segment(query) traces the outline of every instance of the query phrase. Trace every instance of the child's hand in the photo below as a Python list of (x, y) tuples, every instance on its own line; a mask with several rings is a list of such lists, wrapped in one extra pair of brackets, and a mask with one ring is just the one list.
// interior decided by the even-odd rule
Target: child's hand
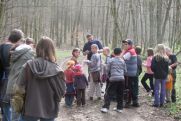
[(84, 63), (88, 63), (90, 61), (88, 60), (83, 60)]

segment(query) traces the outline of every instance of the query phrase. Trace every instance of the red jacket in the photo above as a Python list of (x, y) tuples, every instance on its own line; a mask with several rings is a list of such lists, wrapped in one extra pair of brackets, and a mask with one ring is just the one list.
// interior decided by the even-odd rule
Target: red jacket
[(135, 49), (133, 48), (128, 49), (127, 51), (126, 50), (124, 54), (126, 54), (128, 52), (130, 52), (130, 53), (132, 56), (136, 56), (137, 55)]
[(65, 81), (67, 83), (73, 83), (74, 71), (71, 69), (66, 69), (64, 72), (66, 80), (65, 78)]

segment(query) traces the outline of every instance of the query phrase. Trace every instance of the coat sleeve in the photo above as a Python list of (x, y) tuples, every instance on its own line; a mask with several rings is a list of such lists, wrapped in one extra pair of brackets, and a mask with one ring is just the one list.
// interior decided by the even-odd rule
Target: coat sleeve
[(13, 87), (13, 89), (16, 95), (17, 94), (25, 94), (26, 92), (26, 86), (27, 78), (26, 80), (27, 75), (26, 77), (28, 66), (28, 64), (27, 64), (23, 65), (23, 66), (19, 75), (18, 76), (17, 82), (16, 83)]
[(155, 58), (153, 58), (151, 62), (151, 69), (154, 73), (155, 71)]
[(94, 67), (97, 63), (97, 59), (95, 55), (92, 55), (91, 59), (92, 60), (88, 61), (88, 66), (90, 67)]
[(84, 79), (86, 83), (87, 87), (88, 85), (88, 81), (85, 75), (84, 74)]
[(61, 71), (58, 75), (53, 78), (50, 79), (52, 80), (49, 80), (50, 85), (55, 94), (55, 99), (59, 102), (60, 102), (62, 97), (64, 96), (65, 92), (65, 86), (64, 73), (62, 72)]
[(26, 64), (25, 64), (22, 69), (21, 72), (18, 77), (17, 83), (15, 83), (15, 85), (13, 87), (13, 91), (15, 92), (12, 98), (11, 99), (11, 105), (13, 108), (15, 112), (21, 113), (23, 109), (25, 96), (26, 88)]
[(74, 86), (76, 89), (77, 85), (77, 80), (74, 76), (73, 80), (74, 78)]

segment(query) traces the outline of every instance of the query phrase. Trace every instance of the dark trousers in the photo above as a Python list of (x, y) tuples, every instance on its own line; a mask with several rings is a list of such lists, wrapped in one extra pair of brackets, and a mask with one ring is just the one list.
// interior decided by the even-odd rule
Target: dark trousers
[(173, 86), (171, 96), (172, 102), (176, 102), (176, 92), (175, 88), (176, 78), (176, 71), (174, 70), (172, 75), (174, 80), (173, 81)]
[[(145, 73), (141, 81), (141, 82), (143, 86), (146, 90), (148, 92), (152, 90), (153, 92), (154, 90), (153, 78), (153, 74), (151, 74)], [(147, 80), (148, 78), (150, 82), (150, 87), (148, 86), (146, 82)]]
[(78, 106), (85, 105), (85, 89), (77, 89), (76, 92), (77, 104)]
[(123, 81), (109, 82), (108, 86), (106, 90), (106, 93), (104, 97), (105, 99), (104, 98), (104, 103), (103, 108), (105, 108), (109, 109), (112, 96), (115, 95), (116, 95), (117, 99), (116, 97), (117, 101), (117, 109), (123, 109), (123, 95), (125, 86), (124, 83), (126, 83), (122, 80)]
[(70, 94), (66, 94), (65, 97), (65, 102), (66, 106), (67, 106), (71, 107), (74, 99), (74, 95)]
[(131, 100), (133, 104), (137, 104), (138, 102), (138, 91), (139, 91), (138, 87), (139, 89), (138, 84), (138, 77), (129, 77), (127, 76), (125, 77), (126, 81), (126, 89), (130, 90), (129, 91), (128, 98), (126, 103), (129, 104), (131, 103)]

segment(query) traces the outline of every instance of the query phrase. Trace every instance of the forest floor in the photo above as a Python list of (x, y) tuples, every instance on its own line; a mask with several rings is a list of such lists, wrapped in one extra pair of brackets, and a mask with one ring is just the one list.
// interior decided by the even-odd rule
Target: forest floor
[[(118, 113), (114, 111), (113, 110), (113, 109), (116, 104), (115, 102), (112, 102), (111, 105), (109, 112), (105, 114), (106, 113), (101, 113), (101, 111), (100, 110), (104, 102), (103, 101), (103, 93), (102, 96), (102, 100), (98, 100), (90, 101), (87, 97), (86, 104), (84, 107), (76, 107), (76, 103), (75, 105), (74, 103), (72, 108), (69, 108), (65, 107), (64, 103), (64, 99), (63, 98), (60, 107), (59, 117), (55, 120), (58, 121), (179, 121), (179, 119), (175, 119), (173, 116), (169, 115), (169, 113), (164, 106), (164, 108), (155, 108), (151, 106), (153, 104), (152, 99), (145, 91), (142, 86), (139, 86), (139, 99), (140, 107), (136, 108), (130, 107), (132, 108), (125, 108), (123, 111), (123, 113)], [(66, 65), (63, 63), (66, 62), (68, 58), (61, 62), (62, 65)], [(87, 69), (85, 68), (84, 70), (86, 71)]]

